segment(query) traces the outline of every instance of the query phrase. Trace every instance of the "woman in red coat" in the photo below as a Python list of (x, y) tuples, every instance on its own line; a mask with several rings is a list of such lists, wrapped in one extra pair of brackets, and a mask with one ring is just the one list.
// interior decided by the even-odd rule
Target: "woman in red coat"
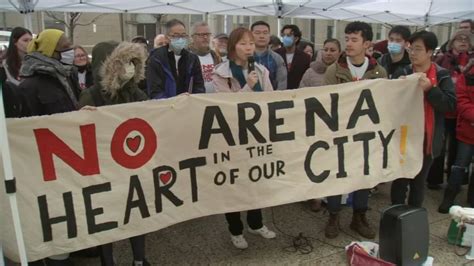
[[(454, 203), (454, 199), (459, 192), (465, 175), (467, 174), (474, 154), (474, 59), (471, 59), (469, 63), (464, 70), (464, 75), (459, 75), (457, 83), (457, 118), (456, 135), (458, 143), (456, 158), (451, 170), (451, 174), (448, 180), (448, 185), (445, 191), (443, 201), (438, 210), (441, 213), (448, 213), (450, 208)], [(474, 195), (468, 196), (469, 207), (474, 207)], [(471, 179), (469, 186), (468, 194), (474, 193), (474, 183)]]

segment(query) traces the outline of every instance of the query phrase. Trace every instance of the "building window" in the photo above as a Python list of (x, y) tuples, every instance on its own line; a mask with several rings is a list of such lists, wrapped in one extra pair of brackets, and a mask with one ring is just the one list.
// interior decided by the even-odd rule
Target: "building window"
[(157, 32), (156, 31), (156, 24), (148, 23), (143, 23), (141, 24), (137, 24), (137, 35), (145, 37), (148, 41), (148, 43), (152, 45)]
[(327, 34), (326, 38), (328, 39), (333, 38), (334, 28), (334, 26), (332, 25), (328, 25), (327, 28)]

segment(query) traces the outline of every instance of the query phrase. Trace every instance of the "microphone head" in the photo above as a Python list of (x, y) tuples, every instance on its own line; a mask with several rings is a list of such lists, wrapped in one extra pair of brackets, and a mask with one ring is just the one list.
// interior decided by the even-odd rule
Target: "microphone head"
[(248, 57), (248, 63), (254, 63), (255, 61), (254, 55), (253, 57), (252, 55)]

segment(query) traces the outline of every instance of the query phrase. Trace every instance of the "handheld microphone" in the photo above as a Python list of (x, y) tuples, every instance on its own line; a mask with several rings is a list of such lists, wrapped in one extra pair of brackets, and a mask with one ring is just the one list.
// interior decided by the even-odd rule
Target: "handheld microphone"
[(255, 58), (253, 56), (249, 56), (248, 59), (248, 73), (249, 73), (255, 70)]

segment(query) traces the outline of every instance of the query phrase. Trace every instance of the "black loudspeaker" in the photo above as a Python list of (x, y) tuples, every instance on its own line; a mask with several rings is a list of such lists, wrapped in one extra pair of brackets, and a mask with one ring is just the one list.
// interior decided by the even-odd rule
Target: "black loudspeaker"
[(428, 256), (429, 244), (429, 226), (426, 208), (417, 208), (406, 205), (395, 205), (388, 208), (383, 211), (379, 229), (379, 253), (381, 259), (403, 266), (421, 265), (425, 262)]

